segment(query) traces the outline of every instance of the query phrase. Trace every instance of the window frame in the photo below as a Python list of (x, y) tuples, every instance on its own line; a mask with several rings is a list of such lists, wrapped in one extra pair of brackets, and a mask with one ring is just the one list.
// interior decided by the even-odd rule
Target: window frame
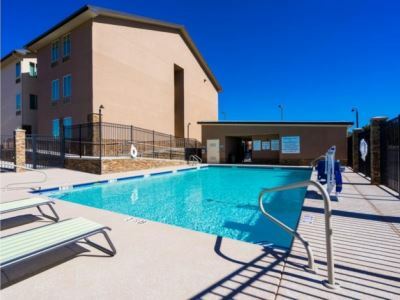
[[(51, 100), (53, 103), (59, 101), (60, 99), (60, 81), (58, 78), (51, 81)], [(53, 88), (54, 86), (53, 83), (55, 82), (57, 82), (57, 98), (53, 98), (54, 94)]]
[[(32, 77), (37, 77), (37, 63), (33, 62), (29, 62), (29, 75)], [(33, 64), (33, 73), (31, 72), (32, 68), (31, 68), (32, 66)]]
[[(67, 74), (63, 76), (63, 98), (68, 99), (72, 96), (72, 78), (71, 74)], [(66, 79), (69, 78), (69, 93), (70, 94), (66, 95)]]
[(16, 115), (17, 115), (21, 114), (22, 108), (22, 104), (21, 93), (17, 93), (15, 99), (15, 103)]
[[(60, 57), (60, 40), (58, 39), (54, 41), (51, 44), (51, 62), (52, 64), (57, 63)], [(54, 45), (57, 45), (57, 51), (55, 52), (53, 52)], [(53, 53), (56, 53), (56, 58), (53, 57)]]
[[(52, 120), (52, 136), (55, 137), (59, 137), (60, 135), (60, 122), (59, 118), (57, 118)], [(57, 124), (57, 134), (55, 134), (55, 126), (53, 125)]]
[(15, 66), (15, 76), (16, 80), (20, 80), (22, 71), (21, 66), (22, 68), (21, 63), (20, 61), (16, 63)]
[[(29, 94), (29, 104), (30, 110), (37, 110), (38, 108), (38, 96), (34, 94)], [(32, 99), (34, 99), (34, 104), (32, 107)]]
[[(71, 55), (71, 33), (66, 33), (62, 38), (62, 48), (63, 54), (62, 52), (63, 61), (67, 60)], [(69, 47), (68, 49), (69, 51), (66, 55), (65, 51), (66, 47), (65, 47), (67, 38), (68, 40)]]

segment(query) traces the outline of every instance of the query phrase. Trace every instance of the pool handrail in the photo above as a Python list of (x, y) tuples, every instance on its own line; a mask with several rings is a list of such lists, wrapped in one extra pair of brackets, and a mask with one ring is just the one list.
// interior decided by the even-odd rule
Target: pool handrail
[(331, 209), (330, 196), (320, 183), (312, 180), (309, 180), (271, 188), (262, 189), (259, 195), (259, 206), (262, 214), (294, 237), (299, 239), (303, 244), (307, 252), (308, 258), (308, 264), (307, 269), (311, 271), (315, 272), (315, 264), (312, 250), (308, 242), (296, 231), (292, 229), (274, 217), (265, 210), (263, 203), (263, 196), (268, 193), (281, 191), (310, 186), (311, 185), (317, 188), (322, 195), (324, 202), (325, 230), (326, 243), (327, 261), (327, 270), (328, 280), (323, 282), (325, 286), (332, 289), (336, 289), (338, 285), (335, 280), (334, 260), (333, 249), (333, 233), (331, 221), (331, 215), (332, 217)]
[(191, 163), (191, 162), (200, 164), (202, 163), (202, 159), (197, 155), (195, 154), (193, 154), (189, 156), (189, 163)]

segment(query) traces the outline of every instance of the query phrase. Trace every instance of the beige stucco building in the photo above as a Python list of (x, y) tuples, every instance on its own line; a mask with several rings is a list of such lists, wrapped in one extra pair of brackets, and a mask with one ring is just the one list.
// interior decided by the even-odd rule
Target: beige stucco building
[(68, 119), (68, 124), (86, 123), (90, 114), (97, 113), (100, 105), (104, 106), (103, 121), (136, 126), (167, 133), (180, 137), (187, 136), (187, 129), (190, 122), (190, 137), (201, 139), (201, 128), (197, 121), (208, 119), (218, 119), (218, 92), (222, 89), (183, 26), (158, 21), (90, 6), (85, 6), (74, 14), (29, 43), (24, 47), (37, 55), (39, 70), (37, 79), (39, 100), (38, 133), (43, 134), (53, 134), (59, 129), (54, 127)]
[(25, 50), (15, 50), (2, 58), (1, 63), (1, 135), (11, 135), (16, 128), (23, 128), (29, 133), (37, 131), (37, 111), (38, 107), (37, 98), (38, 93), (37, 86), (36, 70), (37, 60), (35, 55)]

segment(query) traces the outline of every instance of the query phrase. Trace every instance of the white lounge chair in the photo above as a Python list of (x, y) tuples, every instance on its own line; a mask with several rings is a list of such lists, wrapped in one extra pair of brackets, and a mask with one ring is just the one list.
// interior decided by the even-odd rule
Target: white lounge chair
[[(110, 228), (83, 218), (75, 218), (47, 225), (1, 238), (0, 241), (0, 268), (2, 268), (33, 257), (73, 243), (81, 240), (85, 240), (91, 246), (111, 256), (116, 255), (116, 250), (105, 230), (111, 230)], [(110, 249), (107, 249), (89, 240), (89, 237), (97, 234), (103, 234), (106, 240), (109, 245)]]
[[(59, 217), (53, 207), (54, 201), (48, 198), (40, 197), (34, 197), (30, 198), (13, 201), (2, 203), (0, 203), (0, 214), (31, 208), (36, 207), (39, 211), (43, 217), (50, 219), (58, 223)], [(48, 206), (52, 212), (54, 216), (49, 216), (51, 215), (46, 214), (42, 211), (41, 206)]]

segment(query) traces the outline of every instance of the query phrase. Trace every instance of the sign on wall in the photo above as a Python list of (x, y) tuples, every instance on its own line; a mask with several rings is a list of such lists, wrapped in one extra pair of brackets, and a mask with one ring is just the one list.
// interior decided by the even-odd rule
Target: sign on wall
[(270, 141), (262, 141), (262, 150), (270, 150)]
[(279, 151), (280, 147), (279, 146), (279, 140), (271, 140), (271, 150), (274, 151)]
[(299, 154), (300, 152), (300, 137), (298, 136), (285, 136), (281, 138), (282, 142), (282, 148), (281, 152), (287, 154)]
[(253, 143), (253, 150), (256, 151), (260, 151), (261, 149), (261, 141), (259, 140), (254, 140)]

